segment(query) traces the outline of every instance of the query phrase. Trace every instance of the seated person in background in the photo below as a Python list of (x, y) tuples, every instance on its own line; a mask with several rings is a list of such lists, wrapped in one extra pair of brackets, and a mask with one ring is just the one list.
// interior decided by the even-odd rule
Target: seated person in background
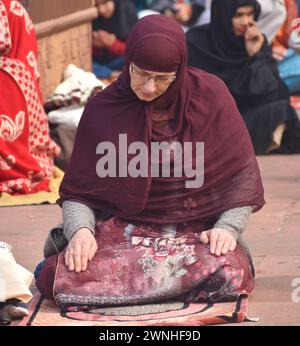
[(293, 32), (294, 28), (292, 24), (295, 19), (300, 16), (300, 0), (285, 0), (287, 11), (287, 18), (284, 24), (279, 31), (276, 36), (273, 42), (273, 56), (278, 62), (279, 72), (281, 77), (287, 85), (289, 90), (291, 94), (295, 94), (300, 93), (300, 55), (292, 49), (289, 45), (289, 40)]
[(131, 29), (137, 21), (137, 13), (134, 4), (129, 0), (96, 0), (99, 16), (93, 23), (93, 69), (96, 76), (101, 79), (108, 79), (112, 76), (112, 72), (121, 70), (124, 63), (124, 57), (125, 42)]
[(183, 1), (175, 0), (154, 0), (152, 6), (152, 10), (158, 11), (158, 12), (173, 18), (177, 20), (181, 25), (189, 27), (195, 25), (198, 21), (201, 15), (204, 11), (206, 2), (205, 0), (192, 0), (187, 2)]
[(276, 149), (283, 153), (295, 153), (300, 152), (300, 124), (296, 113), (289, 103), (289, 93), (279, 75), (276, 61), (272, 57), (272, 51), (265, 38), (256, 25), (256, 21), (260, 12), (260, 4), (255, 0), (212, 0), (211, 24), (190, 29), (187, 34), (187, 40), (189, 52), (189, 62), (190, 66), (198, 67), (221, 78), (225, 82), (232, 94), (243, 117), (250, 133), (255, 150), (257, 154), (264, 154)]
[(278, 31), (284, 23), (287, 17), (287, 13), (284, 0), (258, 0), (261, 6), (261, 12), (257, 21), (257, 26), (266, 37), (269, 44), (271, 44)]
[[(236, 299), (242, 294), (250, 293), (254, 288), (253, 269), (250, 253), (241, 236), (251, 213), (259, 210), (264, 204), (263, 189), (260, 174), (248, 131), (226, 86), (220, 79), (196, 68), (187, 67), (188, 60), (185, 36), (181, 26), (171, 18), (159, 15), (150, 15), (140, 20), (129, 34), (126, 48), (125, 65), (119, 78), (89, 102), (79, 124), (71, 161), (60, 189), (60, 204), (63, 210), (64, 225), (51, 231), (45, 246), (46, 261), (35, 283), (45, 297), (56, 300), (59, 305), (97, 305), (130, 305), (164, 301), (173, 298), (188, 302)], [(180, 149), (172, 154), (172, 150), (157, 155), (152, 151), (153, 145), (163, 143), (184, 147), (188, 142), (194, 146), (189, 155)], [(187, 171), (199, 160), (206, 170), (198, 173), (205, 178), (191, 187)], [(106, 166), (106, 157), (95, 154), (105, 142), (117, 152), (111, 156), (112, 161)], [(145, 150), (140, 163), (131, 161), (133, 152), (141, 151), (134, 145), (141, 145)], [(124, 144), (119, 148), (120, 135), (127, 135), (129, 148)], [(205, 155), (194, 148), (204, 142)], [(169, 174), (161, 174), (167, 164), (171, 170)], [(66, 249), (58, 256), (56, 250), (62, 250), (67, 243)], [(157, 166), (157, 174), (149, 173)], [(112, 170), (118, 164), (118, 173)]]
[(39, 74), (37, 58), (37, 44), (33, 25), (25, 9), (18, 1), (6, 0), (0, 0), (0, 7), (1, 16), (0, 21), (0, 112), (0, 192), (11, 194), (30, 194), (42, 191), (49, 191), (49, 183), (52, 176), (54, 167), (53, 158), (59, 154), (60, 149), (51, 139), (49, 135), (48, 119), (43, 107), (41, 91), (39, 85)]

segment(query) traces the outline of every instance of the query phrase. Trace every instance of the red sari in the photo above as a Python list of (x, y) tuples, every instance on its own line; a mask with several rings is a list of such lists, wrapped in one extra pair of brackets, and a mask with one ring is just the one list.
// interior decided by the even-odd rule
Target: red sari
[(0, 0), (0, 88), (1, 92), (0, 113), (0, 193), (5, 192), (11, 194), (27, 194), (42, 191), (49, 191), (49, 181), (53, 172), (53, 158), (58, 155), (60, 149), (51, 139), (49, 135), (48, 120), (43, 108), (41, 92), (39, 86), (39, 75), (37, 59), (37, 47), (34, 27), (26, 11), (18, 1), (10, 0)]

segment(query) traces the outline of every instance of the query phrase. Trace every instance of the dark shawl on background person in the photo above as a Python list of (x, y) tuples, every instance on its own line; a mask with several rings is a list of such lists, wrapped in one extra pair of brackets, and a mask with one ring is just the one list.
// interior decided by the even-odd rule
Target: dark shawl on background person
[(280, 98), (279, 90), (283, 91), (285, 100), (288, 98), (287, 90), (279, 86), (280, 81), (276, 63), (272, 58), (271, 49), (266, 41), (259, 53), (251, 58), (246, 50), (244, 37), (240, 37), (236, 36), (233, 30), (232, 19), (238, 8), (246, 5), (255, 7), (255, 21), (260, 13), (260, 6), (257, 0), (229, 0), (227, 1), (213, 0), (211, 10), (211, 23), (207, 25), (192, 28), (187, 34), (187, 39), (189, 54), (189, 65), (200, 68), (221, 78), (226, 84), (233, 95), (240, 110), (255, 105)]
[(254, 6), (256, 21), (260, 13), (260, 4), (255, 0), (213, 0), (211, 10), (211, 24), (195, 27), (189, 30), (186, 36), (189, 54), (189, 65), (202, 69), (219, 77), (225, 82), (236, 102), (249, 130), (257, 154), (265, 154), (272, 141), (273, 132), (280, 123), (289, 123), (291, 128), (297, 126), (297, 115), (289, 103), (288, 89), (280, 78), (276, 61), (272, 58), (272, 51), (266, 40), (260, 51), (250, 58), (246, 49), (244, 37), (239, 37), (235, 35), (233, 30), (232, 19), (238, 8), (242, 6)]
[(115, 11), (112, 17), (107, 19), (100, 17), (93, 21), (92, 25), (93, 31), (102, 30), (106, 31), (110, 33), (114, 33), (119, 40), (123, 42), (126, 40), (130, 31), (137, 21), (138, 20), (137, 16), (137, 12), (135, 7), (131, 0), (112, 0), (115, 4)]
[[(67, 200), (77, 201), (99, 210), (133, 221), (142, 221), (160, 224), (179, 223), (195, 220), (211, 223), (216, 220), (217, 215), (232, 208), (250, 205), (255, 206), (255, 211), (259, 210), (264, 204), (262, 183), (255, 155), (247, 130), (231, 96), (223, 82), (214, 76), (194, 68), (187, 68), (187, 51), (185, 37), (180, 25), (170, 18), (158, 15), (151, 15), (140, 20), (130, 34), (127, 43), (124, 69), (118, 80), (99, 94), (87, 105), (79, 125), (72, 157), (60, 189), (60, 204)], [(150, 148), (151, 141), (205, 142), (205, 173), (203, 186), (199, 188), (187, 189), (184, 184), (188, 178), (151, 178), (137, 177), (99, 178), (96, 173), (96, 166), (100, 156), (95, 154), (98, 143), (105, 141), (114, 143), (119, 158), (118, 142), (119, 134), (127, 134), (129, 144), (136, 141), (143, 142)], [(177, 78), (163, 95), (152, 102), (141, 102), (130, 87), (129, 66), (132, 60), (139, 67), (150, 71), (165, 72), (177, 70)], [(171, 124), (167, 133), (154, 131), (152, 117), (156, 108), (164, 109)], [(196, 158), (194, 154), (192, 159), (194, 164)], [(128, 155), (129, 161), (134, 155)]]

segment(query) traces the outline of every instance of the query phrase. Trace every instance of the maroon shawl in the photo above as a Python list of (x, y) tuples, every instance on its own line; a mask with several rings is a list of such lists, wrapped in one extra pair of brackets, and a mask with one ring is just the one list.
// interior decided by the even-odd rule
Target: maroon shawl
[[(220, 213), (232, 208), (250, 205), (256, 206), (255, 211), (259, 210), (264, 204), (263, 189), (259, 169), (248, 132), (233, 99), (224, 83), (216, 77), (197, 69), (187, 67), (187, 51), (184, 33), (179, 25), (171, 19), (158, 15), (151, 15), (140, 20), (135, 26), (129, 36), (127, 43), (124, 69), (118, 80), (98, 95), (87, 105), (79, 125), (72, 157), (60, 189), (60, 204), (66, 200), (78, 201), (91, 207), (124, 218), (163, 224), (184, 222), (192, 220), (207, 221), (215, 220)], [(150, 178), (137, 177), (98, 178), (96, 171), (96, 166), (100, 156), (95, 154), (98, 143), (105, 141), (112, 142), (118, 150), (119, 134), (127, 134), (129, 144), (137, 141), (145, 143), (149, 149), (151, 141), (205, 142), (205, 173), (203, 186), (199, 188), (187, 189), (184, 184), (186, 178)], [(152, 102), (141, 102), (130, 88), (129, 66), (131, 61), (141, 68), (151, 71), (166, 72), (177, 70), (177, 78), (163, 95)], [(154, 129), (153, 122), (154, 109), (163, 109), (169, 120), (168, 131)], [(128, 155), (129, 160), (134, 156)]]

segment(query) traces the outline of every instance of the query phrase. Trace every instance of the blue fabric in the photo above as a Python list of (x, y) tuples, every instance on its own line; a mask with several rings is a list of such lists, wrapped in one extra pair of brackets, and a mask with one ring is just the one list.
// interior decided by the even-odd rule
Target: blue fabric
[(26, 304), (17, 299), (11, 299), (9, 300), (8, 300), (4, 302), (0, 302), (0, 308), (2, 308), (6, 305), (12, 305), (16, 307), (25, 308), (27, 308)]
[(123, 67), (125, 62), (123, 56), (116, 58), (109, 63), (104, 66), (106, 66), (112, 70), (122, 70)]
[(45, 260), (41, 262), (37, 265), (37, 266), (34, 272), (34, 276), (35, 280), (37, 280), (43, 267), (45, 264)]
[(113, 71), (104, 65), (98, 64), (100, 63), (93, 62), (93, 71), (96, 76), (101, 79), (107, 79), (111, 76), (112, 72)]
[(283, 60), (278, 63), (279, 72), (281, 77), (284, 81), (285, 83), (288, 87), (291, 93), (296, 93), (300, 92), (300, 56), (291, 49), (290, 50), (289, 48), (286, 56)]
[(114, 70), (120, 70), (123, 68), (124, 64), (124, 57), (118, 57), (111, 61), (110, 63), (103, 65), (96, 62), (93, 62), (93, 71), (96, 76), (101, 79), (108, 79), (111, 75)]

